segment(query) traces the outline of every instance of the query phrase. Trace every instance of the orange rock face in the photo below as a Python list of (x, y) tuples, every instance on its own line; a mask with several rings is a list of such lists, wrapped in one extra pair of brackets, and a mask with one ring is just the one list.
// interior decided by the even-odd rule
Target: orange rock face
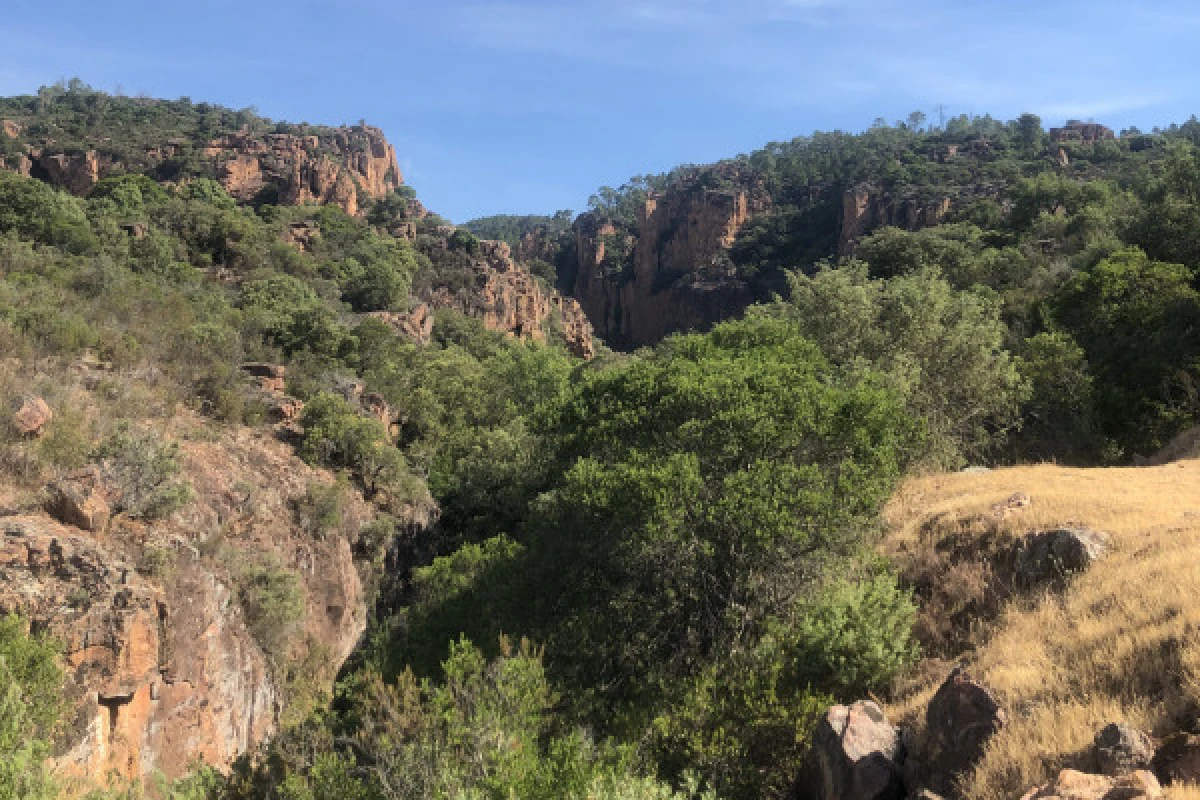
[(379, 129), (369, 126), (339, 129), (329, 134), (303, 136), (278, 133), (264, 135), (233, 134), (211, 141), (203, 153), (215, 162), (219, 180), (231, 195), (242, 201), (252, 201), (265, 190), (274, 191), (278, 203), (288, 205), (311, 203), (339, 205), (350, 214), (357, 214), (367, 200), (381, 198), (400, 186), (403, 182), (395, 151)]
[(954, 201), (949, 197), (943, 197), (931, 202), (923, 202), (913, 198), (894, 198), (869, 184), (861, 184), (844, 191), (839, 240), (839, 255), (851, 256), (859, 239), (880, 227), (893, 226), (912, 231), (936, 225), (943, 221), (951, 210)]
[[(218, 179), (231, 195), (244, 202), (268, 195), (272, 202), (285, 205), (312, 203), (338, 205), (351, 214), (357, 214), (368, 200), (382, 198), (404, 183), (394, 149), (379, 129), (367, 125), (326, 130), (317, 135), (233, 133), (209, 142), (200, 151), (209, 160)], [(32, 176), (79, 195), (87, 195), (100, 179), (116, 170), (117, 165), (94, 150), (68, 153), (55, 152), (49, 143), (42, 150), (28, 145), (27, 154), (16, 166), (17, 172)], [(131, 164), (119, 165), (125, 171), (148, 171), (180, 153), (187, 141), (172, 140), (150, 147)], [(15, 137), (23, 131), (15, 122), (5, 121), (4, 132)]]
[[(0, 519), (0, 613), (18, 612), (62, 643), (70, 712), (55, 762), (64, 778), (82, 781), (113, 774), (133, 780), (160, 772), (170, 779), (184, 775), (198, 760), (222, 768), (273, 733), (285, 701), (270, 662), (250, 630), (235, 591), (234, 572), (238, 566), (266, 557), (294, 572), (303, 591), (305, 613), (282, 656), (287, 662), (305, 657), (311, 642), (319, 646), (324, 661), (316, 678), (328, 686), (366, 627), (366, 599), (352, 549), (359, 528), (373, 513), (358, 494), (349, 494), (339, 532), (318, 538), (300, 527), (293, 506), (312, 482), (332, 483), (332, 475), (308, 467), (268, 431), (232, 428), (218, 437), (182, 443), (183, 468), (196, 499), (169, 520), (147, 525), (117, 518), (105, 534), (94, 534), (35, 513)], [(167, 554), (168, 572), (139, 572), (149, 548)], [(202, 543), (220, 540), (220, 553), (202, 553)]]
[(60, 186), (75, 194), (84, 195), (91, 191), (110, 164), (102, 159), (93, 151), (74, 154), (33, 154), (31, 175), (39, 177), (56, 186)]
[(509, 245), (503, 242), (481, 241), (480, 254), (475, 264), (473, 285), (454, 291), (444, 287), (433, 288), (424, 299), (434, 308), (452, 308), (482, 320), (489, 329), (510, 334), (519, 338), (545, 341), (549, 325), (559, 325), (569, 351), (580, 357), (589, 358), (594, 354), (592, 326), (579, 303), (572, 298), (564, 298), (554, 291), (546, 289), (527, 271), (519, 267), (513, 262)]
[[(728, 167), (724, 188), (707, 188), (699, 183), (684, 181), (648, 198), (638, 217), (635, 230), (626, 234), (595, 214), (584, 214), (576, 224), (578, 267), (573, 292), (600, 336), (613, 345), (626, 348), (652, 344), (672, 332), (705, 328), (740, 311), (753, 300), (753, 289), (737, 278), (724, 255), (748, 220), (770, 209), (770, 196), (754, 177)], [(605, 264), (611, 244), (631, 250), (629, 267), (621, 274), (614, 274)]]

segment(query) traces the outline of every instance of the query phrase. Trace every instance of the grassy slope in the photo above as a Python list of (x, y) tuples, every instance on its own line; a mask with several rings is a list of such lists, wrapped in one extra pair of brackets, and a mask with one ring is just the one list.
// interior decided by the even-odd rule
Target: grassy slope
[[(979, 625), (974, 635), (979, 648), (965, 657), (973, 673), (993, 689), (1010, 713), (1010, 726), (996, 739), (967, 787), (966, 796), (988, 800), (1012, 797), (1047, 778), (1089, 747), (1094, 733), (1110, 721), (1128, 721), (1161, 736), (1186, 726), (1200, 709), (1200, 561), (1200, 459), (1152, 467), (1109, 469), (1069, 469), (1052, 466), (1021, 467), (980, 474), (935, 475), (908, 481), (887, 508), (889, 531), (883, 547), (902, 564), (932, 540), (960, 533), (1018, 533), (1068, 523), (1083, 524), (1112, 534), (1115, 553), (1080, 577), (1063, 593), (1048, 592), (1007, 603), (993, 625)], [(896, 719), (919, 728), (924, 707), (945, 673), (939, 664), (900, 693), (889, 713)], [(1033, 505), (998, 521), (992, 507), (1017, 491), (1029, 493)], [(1200, 798), (1200, 790), (1174, 789), (1170, 798)]]

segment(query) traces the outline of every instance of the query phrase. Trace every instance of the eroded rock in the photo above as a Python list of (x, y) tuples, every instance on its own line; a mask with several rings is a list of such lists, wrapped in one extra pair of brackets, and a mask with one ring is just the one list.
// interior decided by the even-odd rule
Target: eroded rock
[(434, 287), (424, 293), (423, 299), (433, 308), (451, 308), (481, 320), (487, 328), (523, 339), (545, 342), (550, 325), (557, 324), (567, 349), (578, 357), (590, 358), (594, 353), (592, 324), (577, 301), (544, 288), (530, 272), (514, 264), (508, 243), (484, 240), (480, 242), (480, 252), (473, 265), (474, 279), (470, 286), (452, 289), (445, 287)]
[(46, 508), (47, 512), (64, 524), (71, 525), (90, 532), (99, 532), (105, 530), (111, 515), (111, 510), (108, 497), (96, 473), (86, 473), (51, 483), (47, 487), (47, 497)]
[(770, 210), (773, 202), (759, 175), (730, 164), (682, 177), (662, 192), (651, 193), (640, 208), (632, 230), (620, 229), (596, 212), (582, 214), (575, 224), (576, 276), (571, 290), (599, 334), (609, 345), (626, 350), (654, 343), (673, 332), (703, 329), (737, 314), (757, 298), (769, 299), (770, 292), (782, 290), (739, 278), (726, 253), (749, 220)]
[(814, 733), (812, 745), (797, 786), (797, 795), (804, 800), (901, 800), (905, 795), (900, 766), (905, 755), (900, 732), (889, 723), (883, 711), (874, 702), (861, 701), (849, 706), (835, 705), (827, 711)]

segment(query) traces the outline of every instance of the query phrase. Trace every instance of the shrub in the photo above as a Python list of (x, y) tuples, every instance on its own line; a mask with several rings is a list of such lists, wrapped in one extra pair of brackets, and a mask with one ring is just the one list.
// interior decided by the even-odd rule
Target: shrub
[(783, 634), (783, 638), (791, 640), (795, 663), (802, 682), (831, 691), (844, 698), (863, 696), (866, 692), (883, 688), (900, 669), (915, 661), (918, 652), (911, 633), (917, 612), (910, 595), (898, 587), (893, 576), (880, 575), (856, 582), (838, 581), (827, 587), (801, 609), (799, 621), (794, 631)]
[[(234, 564), (233, 577), (237, 598), (244, 612), (247, 628), (270, 661), (279, 669), (288, 653), (294, 636), (303, 622), (306, 614), (305, 594), (300, 578), (295, 571), (286, 567), (271, 553)], [(226, 553), (227, 560), (233, 557), (232, 550)]]
[(104, 440), (94, 453), (95, 457), (103, 459), (106, 476), (120, 489), (120, 497), (115, 504), (115, 510), (124, 512), (134, 518), (150, 520), (164, 518), (191, 502), (192, 490), (191, 485), (177, 478), (181, 470), (179, 445), (175, 442), (163, 443), (150, 431), (134, 431), (130, 425), (122, 424), (118, 430)]
[(340, 528), (344, 522), (345, 506), (345, 489), (340, 483), (326, 484), (311, 482), (307, 486), (303, 495), (295, 500), (296, 519), (301, 528), (315, 538), (322, 538)]

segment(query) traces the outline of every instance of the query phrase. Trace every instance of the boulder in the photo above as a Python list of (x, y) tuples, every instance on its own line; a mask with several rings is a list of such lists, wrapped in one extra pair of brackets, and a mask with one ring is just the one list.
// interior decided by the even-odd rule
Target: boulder
[(905, 795), (899, 768), (905, 758), (899, 730), (892, 726), (878, 705), (869, 701), (860, 701), (850, 706), (836, 705), (828, 710), (814, 733), (812, 744), (797, 786), (797, 796), (803, 800), (901, 800)]
[(1097, 770), (1101, 775), (1118, 776), (1150, 768), (1154, 754), (1154, 744), (1147, 734), (1131, 726), (1113, 723), (1105, 727), (1094, 738), (1093, 755)]
[(23, 436), (36, 436), (41, 434), (46, 426), (53, 418), (53, 413), (44, 399), (36, 395), (26, 395), (17, 400), (17, 406), (12, 415), (12, 424), (16, 431)]
[(980, 759), (989, 740), (1007, 724), (1007, 716), (989, 690), (970, 676), (964, 668), (955, 669), (935, 694), (927, 709), (924, 761), (924, 766), (931, 778), (931, 788), (949, 792), (955, 779), (971, 770)]
[(46, 511), (61, 522), (91, 532), (102, 532), (107, 525), (111, 515), (111, 509), (105, 493), (94, 476), (76, 476), (68, 479), (53, 482), (47, 486), (47, 494)]
[(1105, 556), (1110, 548), (1110, 540), (1107, 534), (1084, 528), (1062, 528), (1029, 534), (1019, 545), (1016, 558), (1015, 571), (1017, 581), (1024, 589), (1063, 579), (1070, 575), (1086, 570), (1091, 564)]
[(1152, 769), (1159, 779), (1166, 784), (1185, 783), (1189, 784), (1200, 783), (1200, 735), (1181, 733), (1169, 737), (1163, 742), (1152, 760)]
[(1092, 775), (1068, 769), (1062, 771), (1054, 782), (1031, 790), (1022, 796), (1022, 800), (1129, 800), (1161, 798), (1163, 794), (1160, 784), (1151, 772), (1141, 771), (1118, 777)]

